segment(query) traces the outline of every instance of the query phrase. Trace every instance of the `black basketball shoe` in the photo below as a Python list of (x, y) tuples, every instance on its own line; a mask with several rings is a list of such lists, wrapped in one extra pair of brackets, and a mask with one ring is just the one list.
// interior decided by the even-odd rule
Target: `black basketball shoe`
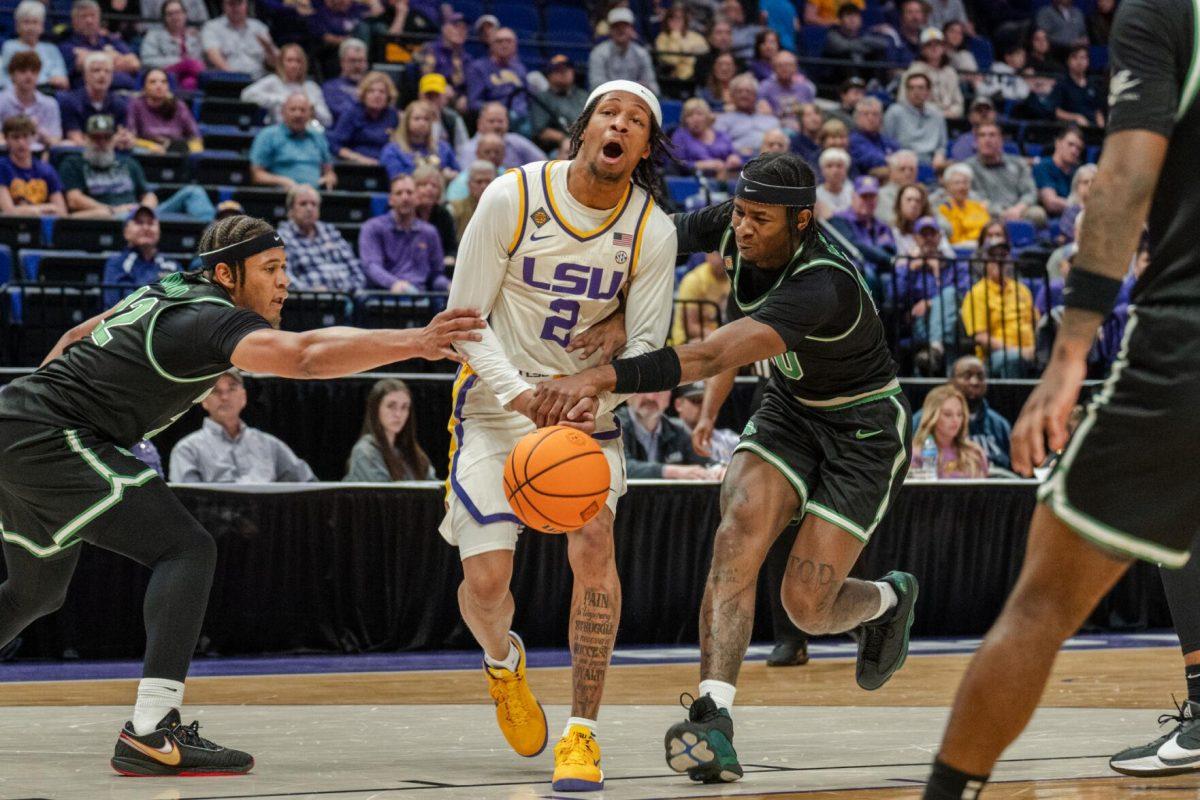
[(686, 772), (692, 780), (704, 783), (735, 782), (744, 775), (733, 746), (733, 723), (728, 711), (718, 708), (711, 696), (706, 695), (692, 701), (688, 708), (688, 720), (671, 726), (665, 737), (666, 758), (668, 766), (676, 772)]
[(115, 771), (123, 775), (137, 777), (154, 776), (205, 777), (244, 774), (254, 767), (254, 758), (247, 753), (222, 747), (201, 737), (198, 732), (199, 723), (195, 721), (186, 726), (182, 725), (178, 710), (172, 709), (160, 722), (156, 730), (143, 736), (136, 735), (131, 722), (126, 722), (117, 742), (111, 764)]
[(898, 604), (880, 619), (865, 623), (854, 631), (858, 642), (858, 655), (856, 667), (856, 678), (860, 687), (867, 690), (877, 690), (904, 664), (908, 653), (910, 632), (914, 619), (914, 612), (918, 591), (918, 583), (914, 575), (894, 570), (881, 579), (891, 584), (898, 596)]

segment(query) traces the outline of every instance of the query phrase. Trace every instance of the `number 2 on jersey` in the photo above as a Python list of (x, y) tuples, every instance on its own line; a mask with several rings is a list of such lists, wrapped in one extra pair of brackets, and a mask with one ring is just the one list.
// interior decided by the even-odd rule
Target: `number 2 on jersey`
[(113, 338), (112, 329), (117, 327), (130, 325), (136, 322), (149, 313), (158, 302), (158, 298), (149, 298), (137, 299), (149, 289), (145, 287), (129, 296), (117, 306), (115, 310), (127, 309), (120, 313), (114, 314), (99, 323), (93, 331), (91, 337), (93, 343), (100, 347), (106, 346)]
[(568, 345), (571, 331), (574, 327), (578, 319), (580, 308), (579, 302), (560, 298), (552, 301), (549, 307), (555, 313), (546, 319), (539, 338), (553, 341), (564, 347)]

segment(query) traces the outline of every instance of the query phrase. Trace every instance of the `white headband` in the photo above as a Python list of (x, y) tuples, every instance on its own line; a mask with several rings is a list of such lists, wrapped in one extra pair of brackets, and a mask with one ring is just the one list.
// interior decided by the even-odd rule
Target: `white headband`
[(623, 91), (633, 94), (647, 104), (659, 126), (662, 127), (662, 112), (659, 100), (655, 94), (641, 84), (627, 80), (612, 80), (602, 84), (592, 91), (587, 100), (586, 106), (609, 92), (616, 91)]

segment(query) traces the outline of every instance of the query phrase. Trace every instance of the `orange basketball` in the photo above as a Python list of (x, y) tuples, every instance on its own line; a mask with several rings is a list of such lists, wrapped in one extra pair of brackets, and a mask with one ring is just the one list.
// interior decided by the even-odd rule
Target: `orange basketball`
[(578, 529), (596, 515), (604, 505), (610, 486), (609, 464), (600, 447), (591, 436), (566, 426), (550, 426), (538, 430), (522, 438), (511, 451), (505, 464), (504, 479), (505, 494), (514, 513), (529, 528), (548, 533), (561, 533)]

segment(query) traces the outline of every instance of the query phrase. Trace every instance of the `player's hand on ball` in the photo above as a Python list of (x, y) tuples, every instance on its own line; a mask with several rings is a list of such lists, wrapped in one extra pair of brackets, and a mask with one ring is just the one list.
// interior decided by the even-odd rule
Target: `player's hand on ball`
[(461, 362), (462, 358), (453, 347), (453, 343), (463, 341), (481, 341), (481, 335), (477, 332), (486, 326), (486, 322), (479, 315), (477, 309), (454, 308), (445, 310), (436, 315), (420, 332), (417, 338), (418, 350), (413, 356), (430, 360), (446, 359)]
[(589, 435), (595, 432), (595, 413), (597, 405), (595, 398), (585, 397), (576, 404), (575, 408), (571, 410), (574, 414), (549, 423), (561, 425), (573, 428)]
[(589, 369), (575, 375), (542, 382), (536, 386), (531, 406), (532, 418), (540, 426), (556, 424), (561, 420), (565, 422), (578, 422), (580, 414), (584, 413), (585, 407), (580, 403), (585, 399), (594, 399), (599, 392), (591, 377), (593, 370)]
[(1029, 397), (1013, 429), (1011, 440), (1012, 465), (1016, 472), (1027, 477), (1032, 476), (1034, 468), (1043, 465), (1047, 455), (1047, 445), (1051, 453), (1060, 451), (1065, 447), (1068, 437), (1068, 423), (1071, 412), (1076, 405), (1087, 369), (1086, 358), (1054, 358), (1047, 367), (1041, 380)]
[(599, 350), (603, 354), (599, 364), (607, 364), (611, 362), (614, 355), (624, 348), (627, 341), (625, 326), (625, 316), (623, 312), (618, 311), (581, 333), (573, 336), (565, 349), (569, 352), (578, 352), (580, 360), (586, 360)]

